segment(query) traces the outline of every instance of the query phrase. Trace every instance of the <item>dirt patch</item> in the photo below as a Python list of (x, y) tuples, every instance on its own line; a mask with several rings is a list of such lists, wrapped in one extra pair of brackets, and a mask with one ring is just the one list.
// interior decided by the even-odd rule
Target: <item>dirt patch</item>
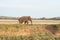
[(57, 29), (59, 28), (55, 25), (48, 25), (44, 28), (47, 28), (45, 29), (49, 31), (56, 36), (60, 36), (60, 29)]

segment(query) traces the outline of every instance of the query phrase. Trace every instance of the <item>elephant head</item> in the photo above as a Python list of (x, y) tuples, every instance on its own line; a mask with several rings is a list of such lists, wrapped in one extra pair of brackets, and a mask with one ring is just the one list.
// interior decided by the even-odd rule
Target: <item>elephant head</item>
[(28, 24), (28, 21), (30, 21), (32, 25), (32, 20), (30, 16), (23, 16), (18, 19), (19, 23), (23, 24), (22, 23)]

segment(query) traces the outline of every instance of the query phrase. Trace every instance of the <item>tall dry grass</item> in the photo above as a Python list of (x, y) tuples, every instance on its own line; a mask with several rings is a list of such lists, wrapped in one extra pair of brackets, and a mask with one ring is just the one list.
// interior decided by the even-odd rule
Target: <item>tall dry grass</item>
[[(40, 24), (36, 24), (30, 25), (31, 24), (27, 25), (21, 24), (22, 25), (16, 24), (0, 24), (0, 40), (60, 40), (60, 36), (58, 36), (60, 35), (56, 36), (49, 31), (44, 28), (48, 25), (44, 24), (45, 25), (41, 24), (43, 25)], [(57, 26), (60, 31), (60, 24), (55, 25)]]

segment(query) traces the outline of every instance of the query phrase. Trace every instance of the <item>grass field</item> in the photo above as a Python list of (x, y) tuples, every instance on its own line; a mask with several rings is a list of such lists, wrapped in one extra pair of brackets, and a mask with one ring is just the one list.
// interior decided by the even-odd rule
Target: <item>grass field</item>
[(44, 28), (48, 25), (46, 24), (34, 24), (32, 25), (28, 24), (30, 25), (18, 24), (0, 24), (0, 40), (60, 40), (60, 24), (54, 24), (57, 25), (57, 26), (59, 30), (59, 31), (56, 32), (55, 35), (51, 33), (51, 32)]
[[(60, 20), (32, 20), (33, 22), (33, 24), (60, 24)], [(1, 20), (0, 18), (0, 24), (18, 24), (18, 20), (7, 20), (9, 19), (5, 20), (3, 19)], [(29, 23), (30, 23), (30, 22), (29, 21)]]
[[(16, 20), (6, 20), (2, 19), (4, 20), (0, 20), (0, 40), (60, 40), (60, 20), (33, 20), (33, 24), (31, 25), (32, 24), (27, 25), (25, 24), (18, 24), (18, 21)], [(58, 29), (57, 33), (56, 31), (55, 33), (56, 34), (54, 34), (45, 28), (46, 26), (49, 27), (46, 25), (56, 25)]]

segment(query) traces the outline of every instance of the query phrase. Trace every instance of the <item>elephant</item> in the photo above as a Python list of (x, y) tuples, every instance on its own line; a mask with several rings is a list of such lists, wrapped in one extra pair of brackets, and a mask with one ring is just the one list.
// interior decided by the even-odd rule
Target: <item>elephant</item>
[(32, 24), (32, 18), (29, 16), (23, 16), (18, 19), (20, 25), (20, 23), (23, 24), (21, 23), (28, 24), (30, 20), (31, 24)]

